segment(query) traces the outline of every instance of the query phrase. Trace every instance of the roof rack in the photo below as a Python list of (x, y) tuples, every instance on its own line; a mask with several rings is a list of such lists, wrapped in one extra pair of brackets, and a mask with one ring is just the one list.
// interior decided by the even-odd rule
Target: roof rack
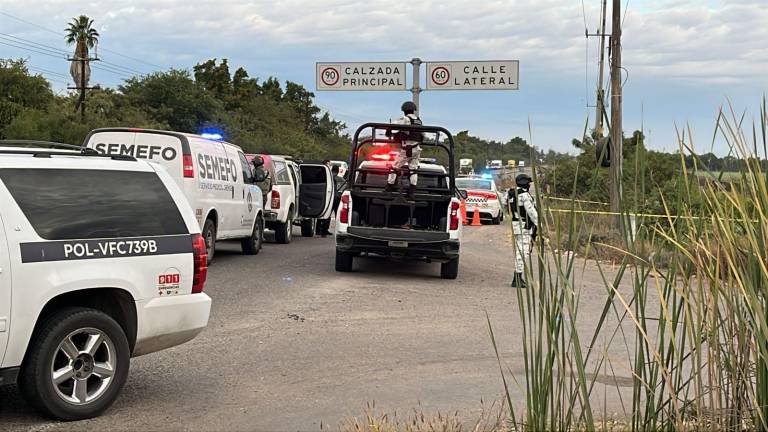
[[(0, 140), (0, 147), (33, 147), (25, 150), (23, 149), (16, 150), (4, 149), (0, 149), (0, 154), (29, 154), (35, 157), (66, 156), (78, 156), (101, 157), (109, 158), (115, 160), (136, 161), (135, 157), (128, 155), (117, 155), (103, 154), (91, 148), (77, 146), (69, 144), (38, 140)], [(43, 148), (39, 147), (45, 147), (50, 148), (50, 150)]]

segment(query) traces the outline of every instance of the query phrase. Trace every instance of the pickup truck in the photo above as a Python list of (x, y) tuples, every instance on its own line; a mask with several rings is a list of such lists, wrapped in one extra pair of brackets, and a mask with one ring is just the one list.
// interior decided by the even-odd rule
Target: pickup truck
[[(454, 279), (458, 276), (461, 235), (462, 230), (459, 194), (466, 193), (455, 189), (454, 143), (452, 135), (445, 128), (430, 126), (401, 125), (368, 123), (361, 126), (354, 135), (347, 189), (341, 196), (336, 225), (336, 253), (335, 270), (342, 272), (352, 271), (354, 258), (374, 255), (403, 260), (418, 260), (441, 263), (441, 278)], [(448, 168), (437, 164), (421, 162), (416, 172), (419, 176), (413, 200), (407, 196), (410, 171), (394, 169), (393, 163), (401, 144), (396, 138), (409, 130), (423, 133), (422, 150), (440, 151), (448, 162)], [(395, 191), (386, 191), (387, 177), (392, 172), (398, 174)], [(361, 140), (360, 134), (369, 130), (370, 136)]]

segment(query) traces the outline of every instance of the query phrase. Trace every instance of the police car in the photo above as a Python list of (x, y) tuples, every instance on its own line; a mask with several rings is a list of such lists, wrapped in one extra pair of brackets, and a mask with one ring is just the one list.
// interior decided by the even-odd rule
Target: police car
[(207, 273), (205, 244), (191, 207), (170, 175), (158, 166), (126, 156), (104, 156), (92, 151), (40, 148), (43, 143), (32, 143), (36, 148), (10, 147), (25, 143), (0, 141), (0, 385), (16, 383), (32, 406), (55, 419), (74, 420), (98, 416), (114, 402), (127, 378), (130, 358), (189, 342), (207, 326), (212, 299), (202, 292)]
[(252, 166), (247, 160), (241, 148), (222, 140), (220, 135), (196, 135), (176, 132), (128, 128), (95, 129), (86, 137), (83, 147), (93, 149), (101, 153), (127, 155), (161, 164), (181, 188), (194, 211), (206, 242), (208, 261), (214, 257), (216, 240), (241, 240), (243, 254), (257, 254), (262, 246), (264, 223), (263, 200), (261, 191), (255, 183), (261, 180), (256, 178)]
[(478, 211), (481, 218), (490, 220), (493, 225), (499, 225), (504, 218), (504, 205), (500, 194), (493, 179), (492, 178), (473, 176), (475, 177), (465, 177), (456, 179), (456, 188), (467, 191), (466, 206), (467, 216), (471, 219), (476, 209)]

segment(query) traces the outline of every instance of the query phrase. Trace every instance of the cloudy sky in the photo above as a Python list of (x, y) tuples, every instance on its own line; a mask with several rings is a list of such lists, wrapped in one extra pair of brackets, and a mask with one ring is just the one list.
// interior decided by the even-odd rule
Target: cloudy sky
[[(592, 120), (597, 66), (597, 39), (585, 40), (585, 23), (590, 32), (598, 31), (600, 0), (430, 0), (399, 2), (376, 0), (281, 0), (277, 1), (191, 0), (73, 1), (0, 0), (0, 57), (27, 57), (30, 65), (51, 79), (56, 90), (66, 87), (68, 64), (56, 50), (67, 50), (60, 32), (72, 17), (83, 13), (95, 18), (100, 37), (101, 69), (94, 71), (94, 82), (115, 86), (125, 76), (171, 67), (188, 68), (207, 58), (227, 58), (233, 68), (243, 66), (254, 76), (265, 78), (271, 75), (315, 89), (315, 61), (405, 61), (417, 56), (424, 60), (520, 59), (520, 90), (503, 92), (426, 92), (422, 94), (422, 116), (427, 123), (442, 124), (455, 131), (467, 129), (482, 137), (504, 140), (517, 135), (527, 137), (530, 119), (534, 144), (544, 149), (571, 151), (570, 139), (581, 134), (588, 116)], [(621, 0), (626, 9), (624, 18), (625, 130), (644, 128), (654, 149), (675, 149), (675, 126), (693, 125), (697, 149), (709, 150), (718, 109), (727, 100), (750, 117), (758, 114), (759, 101), (768, 88), (768, 0)], [(393, 117), (409, 94), (402, 92), (316, 92), (318, 104), (352, 127), (362, 122)]]

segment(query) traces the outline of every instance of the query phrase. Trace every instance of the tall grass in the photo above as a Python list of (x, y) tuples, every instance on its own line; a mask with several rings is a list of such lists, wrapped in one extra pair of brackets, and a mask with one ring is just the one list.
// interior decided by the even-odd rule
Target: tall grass
[[(766, 102), (762, 104), (759, 120), (748, 126), (733, 111), (721, 112), (715, 137), (748, 163), (728, 187), (718, 181), (699, 182), (699, 171), (710, 171), (698, 161), (691, 170), (685, 168), (684, 155), (695, 153), (690, 129), (677, 133), (682, 170), (675, 202), (665, 201), (665, 218), (638, 218), (638, 231), (630, 232), (629, 215), (623, 213), (618, 245), (593, 242), (596, 247), (610, 248), (619, 253), (622, 261), (610, 269), (598, 261), (594, 265), (602, 281), (601, 293), (588, 292), (592, 302), (597, 294), (602, 304), (599, 314), (583, 312), (584, 289), (577, 275), (588, 265), (579, 258), (555, 251), (575, 250), (580, 238), (603, 236), (607, 226), (591, 224), (575, 212), (565, 217), (544, 211), (540, 232), (552, 241), (537, 243), (537, 252), (526, 267), (530, 288), (516, 290), (523, 336), (524, 378), (517, 378), (499, 362), (507, 393), (509, 415), (518, 430), (605, 430), (612, 405), (628, 430), (723, 430), (768, 429), (768, 176), (755, 158), (768, 158)], [(655, 187), (652, 181), (639, 174), (633, 187), (642, 191)], [(511, 396), (518, 386), (525, 394), (525, 403), (515, 405)], [(646, 172), (639, 157), (636, 166), (625, 168)], [(496, 338), (491, 327), (491, 338), (496, 348)]]

